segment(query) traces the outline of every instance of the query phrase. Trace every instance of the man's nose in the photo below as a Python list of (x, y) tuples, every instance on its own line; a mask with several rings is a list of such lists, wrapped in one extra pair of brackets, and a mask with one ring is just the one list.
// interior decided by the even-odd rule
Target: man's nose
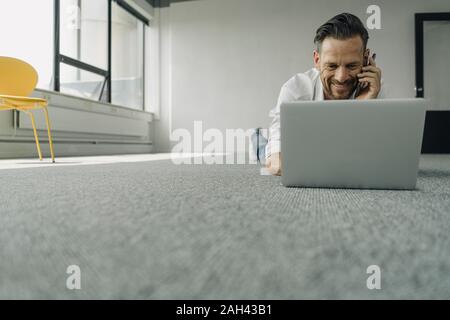
[(349, 78), (349, 74), (346, 68), (342, 67), (340, 67), (336, 70), (335, 75), (335, 79), (341, 83), (342, 83), (346, 82)]

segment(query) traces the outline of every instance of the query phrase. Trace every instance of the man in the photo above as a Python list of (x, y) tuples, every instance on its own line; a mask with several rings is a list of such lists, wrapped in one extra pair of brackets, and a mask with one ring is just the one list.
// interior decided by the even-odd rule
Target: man
[(332, 18), (317, 29), (314, 41), (316, 47), (313, 53), (314, 68), (304, 73), (296, 75), (282, 86), (276, 107), (269, 113), (273, 119), (269, 133), (269, 139), (266, 149), (266, 166), (272, 175), (282, 175), (280, 145), (280, 107), (282, 103), (291, 101), (306, 100), (362, 99), (375, 99), (379, 97), (381, 88), (381, 70), (375, 65), (374, 56), (370, 57), (370, 51), (367, 46), (369, 36), (367, 31), (359, 18), (349, 13), (342, 13)]

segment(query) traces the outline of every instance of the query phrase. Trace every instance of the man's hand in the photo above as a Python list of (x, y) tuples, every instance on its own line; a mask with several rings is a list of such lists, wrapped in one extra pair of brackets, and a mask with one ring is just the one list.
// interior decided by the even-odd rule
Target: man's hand
[(362, 72), (357, 75), (359, 80), (360, 85), (363, 85), (362, 90), (361, 88), (359, 95), (355, 98), (360, 100), (369, 99), (375, 99), (377, 98), (381, 88), (381, 69), (377, 67), (375, 62), (373, 58), (369, 56), (369, 65), (362, 68)]
[(281, 153), (273, 153), (275, 154), (271, 154), (271, 155), (268, 159), (267, 167), (270, 173), (273, 175), (281, 176)]

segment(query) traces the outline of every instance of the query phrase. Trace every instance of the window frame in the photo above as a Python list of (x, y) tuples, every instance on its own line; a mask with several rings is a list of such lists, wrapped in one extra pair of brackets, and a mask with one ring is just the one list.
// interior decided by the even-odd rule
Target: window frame
[[(145, 27), (149, 25), (149, 20), (130, 5), (125, 0), (107, 0), (107, 22), (108, 26), (107, 43), (107, 68), (106, 70), (67, 56), (62, 54), (60, 48), (61, 13), (60, 11), (61, 5), (60, 0), (54, 0), (54, 60), (53, 77), (54, 81), (53, 88), (54, 92), (60, 92), (60, 81), (61, 63), (86, 71), (102, 76), (104, 79), (100, 96), (98, 101), (102, 102), (105, 86), (107, 87), (106, 94), (106, 103), (112, 104), (111, 84), (112, 80), (112, 2), (114, 2), (128, 13), (144, 24), (143, 35), (143, 101), (142, 110), (145, 110), (145, 48), (146, 46)], [(133, 109), (128, 107), (126, 108)]]
[[(431, 153), (446, 154), (450, 154), (450, 129), (448, 125), (450, 122), (450, 110), (428, 110), (426, 113), (422, 146), (421, 152), (427, 154)], [(416, 66), (415, 75), (415, 84), (416, 98), (424, 98), (425, 85), (424, 84), (424, 23), (427, 21), (450, 21), (450, 12), (432, 12), (428, 13), (415, 13), (415, 62)]]

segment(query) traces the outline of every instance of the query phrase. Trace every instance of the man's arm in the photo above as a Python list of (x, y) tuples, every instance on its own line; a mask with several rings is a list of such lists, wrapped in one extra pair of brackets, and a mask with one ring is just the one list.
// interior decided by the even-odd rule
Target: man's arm
[(272, 110), (271, 109), (270, 115), (273, 119), (269, 131), (269, 138), (268, 145), (266, 149), (266, 166), (269, 171), (272, 175), (281, 175), (281, 165), (280, 148), (281, 144), (280, 140), (281, 136), (280, 127), (280, 107), (283, 102), (294, 101), (297, 99), (293, 92), (285, 85), (281, 89), (278, 99), (276, 107)]
[(267, 168), (272, 175), (274, 175), (281, 176), (282, 172), (281, 161), (281, 153), (277, 152), (270, 155), (267, 159)]
[(314, 84), (311, 77), (315, 77), (317, 72), (315, 69), (312, 69), (305, 73), (296, 75), (286, 82), (281, 88), (276, 107), (270, 111), (270, 117), (273, 118), (269, 132), (269, 140), (266, 149), (266, 166), (271, 174), (276, 175), (282, 175), (281, 164), (281, 146), (280, 107), (282, 103), (301, 100), (312, 100), (314, 93)]

